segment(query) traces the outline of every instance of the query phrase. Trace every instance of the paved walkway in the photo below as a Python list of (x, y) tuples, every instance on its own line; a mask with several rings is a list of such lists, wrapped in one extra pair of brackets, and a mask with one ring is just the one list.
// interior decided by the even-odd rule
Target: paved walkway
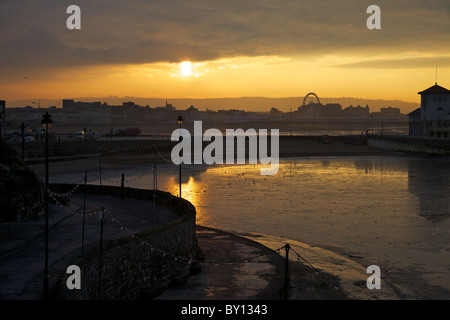
[[(185, 285), (167, 291), (158, 299), (277, 299), (284, 280), (283, 261), (282, 257), (260, 244), (244, 238), (216, 230), (199, 227), (197, 234), (199, 242), (205, 257), (204, 269), (196, 276), (191, 276)], [(32, 221), (0, 223), (0, 300), (38, 300), (43, 298), (43, 273), (45, 257), (44, 216)], [(86, 212), (91, 214), (85, 216), (84, 250), (97, 246), (100, 238), (100, 223), (96, 212), (103, 206), (118, 220), (130, 230), (124, 230), (106, 214), (104, 226), (104, 242), (167, 223), (178, 216), (159, 206), (154, 207), (153, 202), (148, 201), (96, 195), (87, 195)], [(72, 194), (70, 206), (66, 207), (50, 205), (49, 222), (49, 266), (51, 298), (55, 298), (54, 291), (58, 278), (81, 253), (83, 195)], [(260, 256), (256, 260), (242, 261), (253, 256)]]
[(190, 276), (187, 282), (180, 286), (167, 289), (161, 296), (157, 297), (158, 300), (261, 300), (269, 299), (274, 300), (282, 298), (284, 279), (284, 260), (279, 254), (257, 242), (223, 231), (197, 226), (197, 233), (198, 243), (205, 257), (205, 261), (202, 272)]
[[(43, 272), (45, 264), (45, 221), (43, 216), (35, 220), (22, 222), (5, 222), (0, 224), (0, 299), (43, 299)], [(100, 239), (100, 223), (96, 212), (103, 206), (119, 221), (128, 228), (129, 232), (121, 228), (109, 215), (105, 214), (103, 239), (106, 241), (127, 236), (171, 221), (177, 217), (168, 210), (159, 206), (154, 207), (152, 201), (129, 199), (122, 200), (118, 197), (95, 195), (88, 195), (86, 201), (86, 212), (91, 214), (85, 215), (84, 250), (97, 246)], [(75, 194), (71, 196), (70, 206), (66, 207), (55, 205), (50, 205), (49, 216), (49, 263), (50, 285), (51, 291), (55, 288), (58, 278), (75, 259), (81, 254), (83, 222), (82, 210), (83, 196)]]

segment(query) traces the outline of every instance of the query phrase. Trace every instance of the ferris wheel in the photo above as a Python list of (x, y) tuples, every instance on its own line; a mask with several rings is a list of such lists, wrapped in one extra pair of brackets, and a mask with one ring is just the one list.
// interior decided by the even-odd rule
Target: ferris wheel
[[(320, 100), (318, 96), (313, 92), (309, 92), (304, 98), (303, 100), (302, 107), (306, 108), (306, 118), (315, 118), (319, 116), (320, 112), (319, 108), (320, 102)], [(309, 96), (313, 96), (316, 100), (316, 102), (315, 104), (306, 106), (306, 102)]]
[(320, 100), (318, 96), (314, 92), (310, 92), (304, 97), (302, 105), (305, 106), (307, 99), (310, 96), (314, 96), (316, 100), (316, 103), (319, 104), (320, 104)]

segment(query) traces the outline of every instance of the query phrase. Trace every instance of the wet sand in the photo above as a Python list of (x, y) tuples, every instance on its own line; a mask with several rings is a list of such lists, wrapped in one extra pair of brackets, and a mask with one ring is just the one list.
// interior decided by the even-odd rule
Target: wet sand
[[(318, 138), (298, 139), (284, 139), (280, 144), (280, 157), (305, 157), (338, 156), (379, 155), (396, 153), (370, 147), (364, 144), (352, 143), (345, 141), (334, 141), (330, 144), (322, 144)], [(320, 257), (315, 260), (318, 268), (328, 270), (324, 264), (326, 260), (339, 261), (341, 268), (333, 276), (336, 281), (349, 281), (353, 283), (360, 283), (364, 289), (366, 277), (360, 277), (365, 274), (364, 269), (360, 263), (339, 255), (335, 252), (307, 245), (299, 242), (296, 249), (301, 248), (303, 253), (306, 249), (312, 255)], [(317, 273), (312, 272), (309, 266), (299, 261), (294, 265), (291, 285), (293, 289), (291, 299), (330, 299), (329, 291), (326, 295), (321, 295), (324, 291), (317, 285), (320, 277)], [(101, 157), (101, 170), (118, 170), (141, 165), (150, 165), (154, 163), (154, 153), (128, 153), (120, 155), (112, 155)], [(80, 173), (86, 171), (99, 171), (99, 157), (88, 157), (78, 160), (53, 162), (50, 167), (50, 176), (54, 175), (74, 173)], [(361, 290), (361, 295), (353, 293), (362, 299), (402, 299), (399, 295), (394, 292), (383, 296), (368, 296), (366, 290)], [(248, 235), (251, 240), (259, 241), (270, 248), (272, 243), (281, 244), (277, 240)], [(40, 177), (44, 174), (44, 164), (35, 164), (31, 166)], [(162, 152), (162, 156), (166, 159), (170, 159), (170, 152)], [(157, 157), (157, 163), (168, 163), (161, 157)], [(325, 286), (326, 281), (321, 282)]]
[[(77, 172), (93, 171), (106, 170), (112, 170), (126, 168), (137, 165), (153, 165), (156, 160), (156, 164), (167, 163), (171, 158), (170, 150), (165, 149), (157, 155), (155, 160), (155, 152), (149, 149), (141, 151), (140, 149), (130, 150), (120, 153), (111, 153), (104, 155), (100, 158), (98, 155), (90, 153), (83, 156), (82, 154), (76, 155), (77, 159), (73, 160), (69, 157), (51, 161), (50, 171), (50, 175), (65, 174)], [(280, 137), (280, 145), (279, 158), (302, 157), (341, 156), (376, 155), (389, 154), (398, 154), (398, 152), (380, 149), (369, 146), (364, 143), (364, 137), (353, 137), (349, 138), (341, 137), (331, 137), (331, 144), (324, 144), (320, 142), (321, 137), (286, 137)], [(45, 166), (44, 161), (41, 157), (40, 159), (29, 159), (28, 161), (38, 176), (44, 175)], [(118, 143), (124, 142), (119, 139)]]

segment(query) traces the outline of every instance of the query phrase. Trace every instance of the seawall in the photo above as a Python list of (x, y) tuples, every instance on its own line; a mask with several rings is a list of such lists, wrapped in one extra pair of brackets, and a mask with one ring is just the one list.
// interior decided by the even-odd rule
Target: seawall
[(403, 138), (389, 137), (384, 138), (371, 138), (367, 139), (367, 143), (369, 146), (381, 149), (396, 151), (416, 153), (432, 154), (437, 155), (443, 155), (450, 154), (450, 150), (438, 143), (432, 140), (424, 140)]
[[(67, 288), (66, 282), (70, 274), (65, 273), (61, 274), (58, 282), (57, 295), (60, 300), (106, 300), (149, 299), (156, 296), (169, 286), (185, 280), (199, 266), (196, 262), (201, 256), (201, 252), (197, 244), (195, 219), (196, 215), (195, 207), (186, 200), (178, 198), (166, 192), (140, 189), (104, 186), (86, 185), (86, 194), (105, 194), (119, 196), (123, 195), (128, 198), (152, 200), (155, 194), (155, 201), (160, 204), (179, 214), (178, 218), (160, 227), (143, 231), (134, 235), (121, 238), (104, 243), (102, 247), (101, 278), (99, 282), (100, 256), (100, 246), (93, 248), (74, 260), (72, 264), (80, 267), (81, 275), (81, 290)], [(73, 189), (76, 185), (58, 184), (52, 184), (51, 189), (56, 192), (62, 192)], [(84, 193), (84, 184), (75, 191), (79, 193)], [(182, 210), (178, 210), (180, 201)]]

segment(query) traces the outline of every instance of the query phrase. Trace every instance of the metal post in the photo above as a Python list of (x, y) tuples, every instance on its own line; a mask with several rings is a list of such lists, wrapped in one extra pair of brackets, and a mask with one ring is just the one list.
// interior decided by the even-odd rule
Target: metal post
[(47, 111), (43, 116), (41, 123), (45, 131), (45, 193), (45, 262), (43, 282), (43, 298), (48, 301), (49, 295), (49, 274), (48, 257), (49, 227), (49, 167), (48, 144), (48, 135), (49, 125), (52, 123), (51, 116)]
[(21, 144), (22, 150), (21, 150), (22, 152), (22, 160), (24, 160), (24, 138), (25, 140), (24, 134), (25, 126), (23, 122), (22, 121), (20, 128), (21, 128), (21, 132), (22, 146)]
[(49, 170), (48, 147), (48, 122), (45, 125), (45, 184), (46, 190), (45, 195), (46, 193), (45, 202), (46, 202), (45, 209), (45, 258), (44, 279), (44, 298), (46, 301), (49, 297), (49, 279), (48, 256), (48, 251), (49, 229)]
[(83, 218), (82, 235), (82, 248), (81, 252), (83, 255), (84, 247), (84, 238), (85, 226), (85, 222), (86, 204), (86, 197), (87, 189), (86, 191), (87, 185), (87, 170), (85, 173), (84, 194), (84, 198), (83, 211)]
[[(180, 159), (179, 170), (179, 197), (178, 206), (179, 210), (178, 212), (181, 216), (182, 212), (182, 192), (181, 187), (182, 183), (181, 174), (182, 170), (181, 165), (182, 159)], [(180, 115), (177, 120), (177, 121), (179, 125), (179, 142), (181, 142), (181, 128), (183, 120), (182, 116)]]
[(154, 159), (153, 176), (153, 200), (154, 206), (155, 208), (156, 198), (156, 189), (157, 187), (156, 180), (157, 182), (156, 177), (157, 172), (156, 169), (156, 144), (155, 146)]
[(101, 150), (99, 147), (99, 171), (100, 187), (102, 184), (102, 170), (101, 166), (102, 156)]
[(286, 253), (285, 268), (285, 279), (284, 290), (284, 299), (287, 300), (288, 298), (288, 289), (290, 280), (289, 269), (289, 253), (290, 245), (288, 244), (286, 244), (285, 249)]
[(0, 109), (0, 139), (2, 139), (3, 133), (3, 116), (2, 111), (4, 111)]
[[(182, 182), (182, 165), (180, 160), (179, 169), (179, 205), (178, 203), (179, 211), (180, 216), (182, 213), (182, 188), (181, 190)], [(180, 126), (180, 131), (179, 142), (181, 142), (181, 123)]]
[(101, 207), (101, 209), (99, 213), (99, 217), (101, 230), (100, 235), (100, 244), (99, 263), (99, 268), (98, 287), (98, 300), (100, 300), (101, 292), (101, 286), (102, 266), (102, 249), (103, 235), (103, 231), (104, 211), (104, 207)]
[(124, 198), (124, 173), (122, 173), (121, 182), (121, 200), (125, 199)]
[[(182, 196), (181, 187), (182, 182), (181, 181), (181, 162), (180, 160), (179, 169), (179, 194), (180, 200)], [(179, 141), (180, 143), (182, 139), (181, 138), (181, 123), (180, 125), (180, 132), (179, 137)]]
[(181, 164), (180, 162), (179, 169), (179, 194), (180, 200), (182, 196), (181, 187), (182, 182), (181, 181)]

